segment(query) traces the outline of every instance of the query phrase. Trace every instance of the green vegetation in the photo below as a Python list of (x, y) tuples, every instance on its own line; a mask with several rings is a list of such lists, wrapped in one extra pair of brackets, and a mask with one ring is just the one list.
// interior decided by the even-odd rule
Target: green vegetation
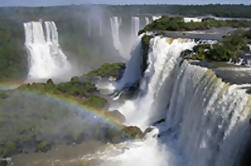
[(198, 45), (193, 48), (194, 52), (190, 58), (200, 60), (206, 60), (204, 59), (215, 61), (229, 61), (231, 58), (234, 62), (238, 62), (240, 56), (242, 52), (247, 51), (249, 51), (249, 46), (248, 48), (247, 43), (245, 40), (249, 31), (246, 31), (238, 30), (234, 32), (229, 36), (226, 36), (223, 40), (217, 43), (212, 45), (206, 44)]
[(13, 142), (9, 141), (4, 145), (0, 145), (0, 156), (7, 157), (5, 156), (9, 156), (13, 154), (14, 154), (17, 148), (17, 145)]
[(102, 114), (106, 115), (103, 111), (98, 109), (97, 106), (101, 107), (107, 102), (103, 99), (96, 96), (86, 100), (79, 98), (69, 98), (79, 105), (84, 105), (83, 102), (90, 101), (91, 107), (95, 104), (95, 109), (91, 109), (93, 113), (84, 109), (68, 103), (64, 100), (48, 97), (44, 94), (25, 92), (18, 90), (5, 91), (9, 95), (8, 96), (1, 105), (0, 110), (0, 131), (1, 135), (0, 140), (0, 158), (5, 157), (9, 157), (19, 153), (40, 152), (45, 152), (59, 144), (65, 144), (82, 143), (87, 140), (95, 140), (107, 142), (112, 140), (114, 138), (108, 137), (111, 135), (106, 135), (107, 130), (117, 133), (119, 138), (118, 142), (125, 138), (120, 136), (123, 131), (114, 127), (98, 116), (96, 118), (92, 117), (97, 114)]
[(37, 150), (35, 151), (44, 152), (45, 152), (49, 150), (51, 145), (46, 141), (43, 141), (37, 145)]
[(118, 143), (122, 141), (120, 140), (127, 140), (132, 138), (136, 138), (139, 139), (143, 138), (143, 133), (138, 127), (134, 126), (124, 126), (122, 129), (110, 128), (107, 129), (105, 133), (105, 137), (110, 139), (109, 140), (113, 143)]
[(202, 16), (211, 15), (219, 17), (226, 17), (245, 18), (250, 18), (251, 16), (251, 6), (249, 5), (234, 4), (230, 5), (218, 4), (209, 4), (207, 5), (138, 5), (112, 6), (108, 6), (108, 10), (109, 9), (115, 13), (127, 14), (129, 13), (133, 15), (134, 14), (139, 14), (137, 15), (148, 13), (158, 15), (161, 13), (163, 13), (175, 15), (196, 16)]
[(61, 83), (56, 86), (56, 90), (67, 95), (73, 96), (84, 97), (90, 97), (92, 93), (96, 92), (97, 91), (95, 85), (88, 81), (79, 81), (81, 80), (77, 77), (73, 77), (70, 82), (62, 83)]
[(45, 83), (35, 83), (23, 85), (21, 85), (18, 89), (22, 90), (33, 91), (50, 94), (67, 96), (80, 97), (90, 97), (91, 95), (91, 93), (93, 93), (97, 91), (95, 85), (89, 82), (82, 81), (76, 82), (74, 80), (75, 76), (70, 82), (61, 83), (57, 85), (56, 85), (50, 80), (49, 80)]
[(251, 43), (251, 29), (250, 29), (243, 34), (244, 40), (245, 38), (250, 45)]
[(66, 97), (83, 98), (91, 98), (85, 103), (89, 105), (92, 104), (98, 104), (98, 106), (101, 106), (103, 102), (99, 100), (96, 99), (98, 98), (93, 96), (98, 92), (94, 84), (93, 83), (93, 77), (97, 77), (106, 78), (113, 77), (117, 80), (119, 80), (122, 76), (123, 71), (125, 68), (125, 64), (123, 63), (108, 63), (104, 64), (100, 67), (80, 77), (73, 77), (69, 82), (65, 82), (57, 84), (54, 84), (52, 80), (50, 79), (45, 83), (35, 83), (22, 85), (17, 89), (29, 91), (34, 91), (42, 93), (49, 94), (57, 95)]
[(89, 98), (84, 101), (83, 104), (86, 106), (93, 107), (99, 109), (101, 109), (105, 107), (106, 105), (107, 107), (107, 101), (104, 99), (100, 97), (96, 96), (93, 96)]
[(150, 45), (150, 41), (153, 37), (148, 35), (144, 35), (141, 40), (143, 52), (143, 57), (142, 55), (143, 59), (143, 62), (141, 67), (142, 73), (142, 75), (147, 67), (147, 62), (149, 49)]
[(144, 35), (142, 38), (142, 44), (143, 50), (144, 52), (148, 52), (150, 43), (150, 41), (153, 37), (148, 35)]
[[(142, 138), (142, 133), (139, 128), (131, 127), (125, 127), (120, 123), (126, 119), (119, 111), (108, 112), (104, 110), (108, 104), (107, 100), (101, 97), (92, 81), (94, 77), (99, 76), (103, 78), (112, 76), (117, 78), (121, 77), (121, 73), (117, 73), (126, 67), (120, 62), (115, 64), (106, 64), (95, 70), (87, 74), (80, 77), (74, 77), (68, 82), (56, 84), (50, 79), (45, 83), (35, 83), (23, 85), (16, 90), (0, 91), (0, 102), (2, 101), (0, 109), (0, 158), (12, 156), (19, 153), (40, 152), (45, 152), (59, 144), (63, 144), (82, 143), (83, 141), (96, 139), (100, 141), (117, 143), (129, 139), (138, 138)], [(112, 120), (115, 125), (108, 123), (101, 117), (106, 117)], [(85, 111), (81, 106), (88, 108), (94, 112)], [(69, 100), (73, 105), (65, 103)], [(120, 126), (118, 129), (116, 126)]]
[[(0, 140), (0, 157), (9, 157), (19, 153), (41, 152), (45, 152), (57, 145), (62, 144), (82, 143), (89, 140), (96, 140), (104, 142), (109, 142), (118, 143), (127, 139), (142, 138), (142, 133), (137, 127), (126, 127), (118, 123), (125, 117), (117, 111), (109, 112), (102, 110), (107, 104), (106, 100), (94, 94), (87, 98), (66, 95), (56, 89), (57, 86), (49, 79), (47, 83), (30, 85), (26, 87), (23, 85), (21, 89), (6, 91), (3, 93), (7, 96), (1, 104), (0, 111), (0, 131), (1, 135)], [(93, 111), (91, 113), (80, 107), (64, 102), (68, 99), (79, 105), (83, 105)], [(104, 116), (116, 123), (118, 125), (113, 125), (102, 118)], [(59, 98), (49, 97), (44, 93), (48, 89), (47, 93), (57, 95)], [(75, 76), (71, 81), (74, 82), (78, 80)], [(102, 116), (97, 115), (102, 114)]]
[(106, 63), (104, 64), (100, 67), (97, 69), (92, 71), (87, 74), (88, 77), (102, 77), (104, 78), (113, 77), (117, 80), (121, 79), (122, 75), (123, 70), (124, 72), (125, 67), (126, 67), (124, 63)]
[(161, 16), (163, 17), (157, 20), (156, 20), (150, 24), (147, 25), (144, 29), (139, 32), (139, 34), (141, 34), (148, 31), (167, 31), (165, 30), (172, 31), (185, 31), (200, 30), (204, 30), (208, 29), (212, 27), (232, 27), (236, 28), (245, 27), (251, 27), (251, 21), (241, 20), (234, 20), (218, 21), (214, 19), (210, 18), (206, 18), (201, 21), (203, 22), (191, 22), (185, 23), (183, 17), (175, 17)]
[(11, 20), (4, 19), (0, 19), (1, 24), (0, 25), (0, 81), (9, 81), (19, 79), (19, 80), (23, 78), (26, 74), (27, 70), (27, 59), (25, 55), (24, 42), (24, 35), (23, 28), (19, 26), (21, 25)]

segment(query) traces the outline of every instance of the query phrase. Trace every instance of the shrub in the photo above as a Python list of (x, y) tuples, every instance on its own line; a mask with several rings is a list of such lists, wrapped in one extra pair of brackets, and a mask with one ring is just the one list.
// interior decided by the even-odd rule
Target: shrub
[(91, 107), (100, 109), (104, 108), (107, 104), (107, 103), (106, 99), (96, 96), (94, 96), (90, 97), (91, 98), (85, 100), (83, 103), (85, 105)]
[(126, 67), (124, 63), (106, 63), (104, 64), (100, 67), (99, 68), (88, 73), (87, 76), (92, 77), (115, 77), (118, 81), (122, 76), (122, 72), (125, 68)]
[(50, 145), (47, 141), (44, 141), (40, 142), (37, 146), (37, 151), (44, 152), (48, 151), (50, 149)]

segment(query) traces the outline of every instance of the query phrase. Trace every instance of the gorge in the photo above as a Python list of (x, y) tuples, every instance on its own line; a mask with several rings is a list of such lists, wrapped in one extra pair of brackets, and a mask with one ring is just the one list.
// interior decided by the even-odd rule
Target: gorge
[[(133, 165), (160, 166), (247, 166), (251, 160), (245, 159), (250, 155), (251, 103), (250, 89), (251, 85), (251, 71), (248, 63), (238, 65), (229, 61), (211, 61), (207, 59), (199, 59), (203, 51), (213, 49), (214, 44), (218, 44), (232, 34), (235, 29), (219, 30), (217, 40), (209, 37), (208, 31), (195, 30), (191, 31), (173, 31), (180, 34), (174, 36), (165, 31), (146, 31), (139, 35), (140, 30), (149, 25), (157, 23), (161, 18), (158, 14), (133, 15), (105, 14), (101, 16), (87, 16), (77, 24), (68, 24), (61, 20), (45, 21), (36, 19), (23, 22), (25, 40), (24, 45), (27, 53), (28, 69), (25, 81), (17, 88), (9, 88), (3, 84), (5, 89), (0, 91), (0, 134), (0, 166), (10, 166), (59, 166), (63, 165), (72, 166), (84, 165), (97, 166), (129, 166)], [(195, 25), (192, 20), (198, 20), (198, 18), (189, 17), (181, 20)], [(196, 52), (196, 46), (210, 45), (205, 49)], [(196, 38), (188, 33), (197, 33)], [(73, 34), (80, 29), (81, 34)], [(68, 40), (76, 42), (68, 45)], [(171, 21), (177, 18), (169, 16)], [(245, 42), (249, 43), (249, 38), (245, 38)], [(67, 32), (67, 27), (73, 31)], [(250, 49), (244, 53), (249, 54)], [(68, 49), (74, 45), (74, 49)]]

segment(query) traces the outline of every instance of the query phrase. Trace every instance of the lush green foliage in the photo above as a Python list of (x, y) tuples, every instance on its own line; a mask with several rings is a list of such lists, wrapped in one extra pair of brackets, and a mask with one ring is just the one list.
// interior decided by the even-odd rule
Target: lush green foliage
[(177, 15), (196, 16), (211, 15), (219, 17), (232, 17), (243, 18), (245, 17), (250, 18), (251, 16), (251, 6), (249, 5), (228, 5), (214, 4), (210, 4), (208, 5), (140, 5), (112, 6), (108, 6), (110, 10), (116, 13), (129, 14), (127, 13), (134, 14), (142, 14), (149, 13), (157, 15), (161, 13), (163, 13)]
[[(57, 84), (54, 84), (52, 80), (50, 79), (45, 83), (35, 83), (22, 85), (17, 89), (29, 91), (34, 91), (42, 93), (46, 93), (56, 95), (67, 97), (74, 98), (77, 100), (83, 100), (82, 104), (93, 107), (98, 108), (102, 108), (106, 106), (107, 102), (106, 100), (94, 95), (98, 92), (94, 84), (92, 83), (93, 77), (100, 77), (104, 78), (109, 77), (114, 77), (119, 80), (122, 76), (122, 72), (125, 68), (125, 64), (123, 63), (105, 63), (100, 67), (80, 77), (73, 77), (69, 82), (65, 82)], [(83, 98), (88, 98), (84, 102)]]
[(87, 81), (83, 81), (81, 80), (77, 77), (73, 77), (70, 82), (62, 83), (58, 84), (56, 87), (56, 89), (62, 93), (73, 96), (88, 97), (94, 92), (96, 91), (96, 89), (95, 85)]
[(84, 101), (83, 104), (86, 106), (92, 107), (100, 109), (104, 108), (107, 104), (107, 101), (105, 99), (98, 96), (93, 96), (89, 98)]
[(147, 67), (148, 52), (149, 50), (150, 45), (150, 41), (152, 38), (152, 36), (146, 35), (144, 35), (141, 40), (143, 52), (143, 56), (142, 56), (143, 58), (142, 68), (141, 66), (142, 73), (143, 73)]
[(37, 151), (45, 152), (49, 150), (50, 148), (50, 144), (46, 141), (41, 141), (37, 146)]
[(81, 80), (77, 77), (73, 77), (70, 82), (61, 83), (57, 84), (57, 85), (52, 82), (52, 80), (49, 80), (45, 83), (34, 83), (30, 84), (22, 85), (18, 88), (21, 90), (34, 91), (42, 93), (47, 93), (51, 94), (67, 96), (80, 97), (89, 97), (93, 95), (91, 94), (97, 91), (95, 85), (90, 82), (84, 81), (79, 81)]
[(88, 73), (87, 76), (96, 77), (98, 76), (103, 77), (113, 77), (117, 79), (118, 81), (121, 78), (122, 74), (122, 73), (125, 68), (126, 67), (124, 63), (106, 63), (104, 64), (100, 67), (99, 68)]
[[(25, 152), (26, 153), (37, 151), (45, 152), (54, 147), (54, 145), (63, 144), (83, 143), (84, 141), (95, 140), (106, 142), (119, 142), (129, 138), (135, 138), (130, 136), (137, 136), (141, 133), (140, 129), (137, 134), (135, 129), (125, 129), (125, 130), (117, 128), (106, 121), (101, 117), (98, 116), (98, 114), (109, 117), (122, 116), (117, 113), (113, 116), (109, 114), (106, 114), (104, 110), (98, 110), (107, 103), (106, 100), (96, 96), (91, 97), (87, 99), (77, 98), (70, 98), (80, 105), (85, 105), (89, 109), (94, 107), (93, 112), (87, 111), (84, 108), (70, 104), (61, 100), (49, 97), (44, 94), (35, 93), (27, 91), (15, 90), (4, 92), (9, 96), (1, 103), (0, 112), (0, 131), (1, 135), (0, 140), (0, 157), (8, 157), (16, 154)], [(129, 134), (131, 130), (134, 135)], [(95, 114), (95, 110), (99, 113)]]
[(191, 58), (193, 59), (202, 60), (209, 59), (207, 60), (218, 61), (228, 61), (231, 59), (234, 61), (238, 62), (238, 58), (243, 51), (248, 51), (249, 47), (247, 46), (247, 42), (244, 40), (246, 35), (249, 32), (247, 31), (238, 30), (234, 32), (229, 36), (226, 36), (223, 40), (217, 43), (212, 45), (206, 44), (198, 45), (193, 48), (194, 53)]
[(25, 55), (24, 42), (24, 34), (23, 29), (20, 25), (15, 22), (11, 20), (0, 19), (1, 24), (0, 25), (0, 81), (9, 81), (14, 79), (20, 79), (24, 77), (26, 73), (27, 69), (26, 70), (27, 64), (27, 59)]
[(139, 34), (143, 33), (147, 31), (163, 31), (167, 30), (172, 31), (184, 31), (199, 30), (203, 30), (208, 29), (211, 27), (221, 27), (225, 26), (237, 28), (242, 27), (251, 27), (251, 21), (241, 20), (234, 20), (218, 21), (214, 19), (210, 18), (203, 19), (202, 22), (191, 22), (185, 23), (183, 17), (175, 17), (161, 16), (163, 17), (157, 20), (156, 20), (150, 24), (147, 25), (144, 29), (139, 32)]
[[(12, 156), (23, 151), (23, 149), (28, 149), (28, 152), (39, 151), (43, 152), (47, 151), (55, 145), (65, 143), (81, 143), (86, 140), (91, 139), (95, 139), (106, 142), (119, 142), (125, 139), (139, 137), (141, 131), (134, 128), (127, 128), (119, 129), (106, 123), (99, 119), (93, 118), (93, 114), (90, 114), (82, 109), (80, 110), (73, 106), (60, 102), (56, 99), (54, 97), (71, 101), (92, 110), (98, 114), (102, 114), (115, 120), (119, 124), (120, 120), (124, 120), (124, 117), (118, 112), (107, 112), (104, 110), (108, 104), (107, 100), (101, 97), (97, 96), (99, 94), (95, 86), (92, 82), (93, 77), (99, 76), (104, 77), (109, 77), (111, 76), (118, 77), (117, 73), (126, 66), (120, 62), (115, 64), (105, 64), (94, 71), (80, 77), (74, 77), (68, 82), (56, 84), (50, 79), (45, 83), (33, 83), (20, 86), (17, 90), (7, 91), (0, 91), (0, 100), (1, 104), (0, 111), (0, 130), (1, 134), (0, 141), (0, 157)], [(8, 111), (5, 109), (11, 109)]]
[(250, 29), (244, 33), (244, 38), (249, 42), (247, 43), (251, 44), (251, 29)]

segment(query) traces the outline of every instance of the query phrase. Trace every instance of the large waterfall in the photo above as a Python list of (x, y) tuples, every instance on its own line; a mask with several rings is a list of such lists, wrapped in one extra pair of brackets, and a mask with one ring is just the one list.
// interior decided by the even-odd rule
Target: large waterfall
[(112, 34), (113, 43), (116, 50), (117, 49), (122, 56), (123, 54), (123, 52), (121, 47), (120, 36), (120, 30), (121, 22), (122, 22), (121, 18), (120, 18), (116, 16), (117, 17), (111, 17), (110, 19)]
[(132, 28), (131, 26), (132, 31), (131, 29), (131, 35), (132, 39), (135, 39), (138, 35), (138, 33), (140, 29), (140, 18), (138, 17), (132, 17), (132, 23), (131, 24)]
[(187, 49), (191, 49), (195, 44), (194, 40), (176, 39), (175, 40), (171, 39), (161, 38), (157, 37), (156, 39), (152, 41), (152, 49), (150, 53), (149, 52), (149, 57), (148, 62), (149, 66), (145, 72), (144, 77), (141, 82), (140, 87), (140, 93), (136, 99), (127, 101), (120, 109), (127, 118), (127, 122), (132, 125), (137, 125), (144, 129), (150, 125), (153, 121), (158, 119), (153, 118), (153, 120), (149, 119), (153, 117), (148, 115), (153, 113), (156, 117), (158, 110), (157, 112), (158, 107), (164, 105), (165, 101), (162, 100), (166, 98), (166, 94), (162, 94), (163, 90), (167, 81), (176, 64), (178, 63), (178, 58), (183, 50)]
[[(161, 142), (158, 146), (171, 146), (183, 160), (181, 166), (225, 166), (223, 165), (233, 166), (238, 165), (246, 145), (250, 136), (250, 126), (249, 121), (251, 113), (251, 98), (243, 89), (239, 89), (237, 85), (230, 85), (217, 78), (215, 74), (212, 70), (191, 64), (187, 61), (179, 57), (183, 50), (190, 49), (196, 44), (194, 40), (186, 39), (175, 39), (156, 37), (151, 40), (150, 50), (148, 56), (148, 66), (140, 83), (140, 91), (135, 99), (127, 101), (123, 105), (118, 108), (127, 118), (127, 123), (131, 125), (136, 125), (144, 129), (152, 125), (161, 120), (161, 124), (156, 126), (160, 129)], [(172, 161), (168, 160), (165, 165), (173, 165)], [(153, 152), (152, 156), (159, 155)], [(149, 147), (149, 144), (143, 146)]]
[(177, 130), (177, 142), (179, 147), (187, 158), (189, 165), (198, 166), (207, 166), (238, 165), (237, 161), (238, 161), (249, 138), (250, 128), (249, 119), (251, 111), (250, 105), (251, 103), (250, 96), (246, 95), (245, 90), (240, 90), (234, 85), (230, 85), (223, 82), (210, 70), (192, 65), (185, 61), (181, 66), (176, 67), (174, 74), (177, 78), (173, 81), (173, 85), (169, 100), (167, 102), (168, 106), (166, 110), (166, 126), (173, 130)]
[(58, 41), (58, 34), (56, 26), (54, 22), (45, 21), (43, 26), (43, 22), (32, 22), (24, 23), (25, 33), (25, 45), (29, 55), (29, 63), (30, 67), (28, 75), (28, 80), (31, 81), (42, 80), (50, 78), (59, 78), (63, 76), (63, 74), (65, 79), (66, 77), (65, 73), (70, 71), (70, 65), (60, 47)]
[[(114, 48), (119, 52), (120, 56), (127, 60), (130, 59), (131, 55), (131, 53), (137, 46), (140, 40), (139, 39), (138, 33), (141, 27), (142, 29), (146, 24), (150, 23), (150, 19), (148, 17), (144, 17), (145, 20), (143, 20), (138, 16), (133, 16), (129, 17), (130, 21), (129, 22), (128, 18), (122, 18), (118, 16), (111, 16), (110, 19), (111, 32), (113, 41)], [(130, 25), (129, 31), (125, 31), (125, 27), (129, 27)]]

